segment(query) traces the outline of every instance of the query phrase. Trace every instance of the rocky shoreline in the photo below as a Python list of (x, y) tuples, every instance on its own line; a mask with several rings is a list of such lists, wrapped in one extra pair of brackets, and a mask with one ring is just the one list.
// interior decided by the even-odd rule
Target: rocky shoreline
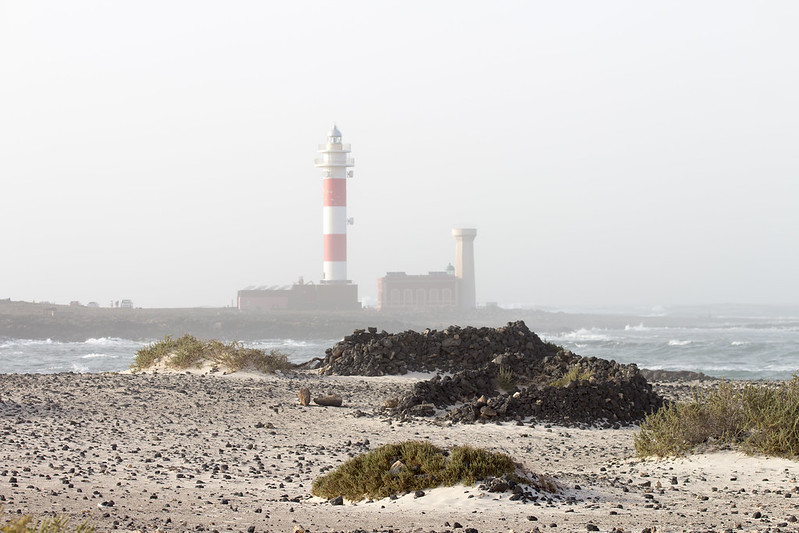
[(577, 314), (520, 309), (485, 308), (471, 311), (439, 313), (427, 312), (380, 312), (368, 308), (351, 312), (317, 312), (305, 311), (245, 312), (232, 307), (208, 308), (99, 308), (13, 301), (4, 298), (0, 303), (0, 336), (23, 339), (50, 339), (58, 341), (83, 341), (89, 338), (113, 337), (138, 340), (160, 339), (167, 335), (175, 337), (188, 333), (200, 338), (243, 341), (270, 338), (316, 339), (339, 339), (368, 324), (388, 331), (431, 328), (444, 329), (453, 324), (481, 324), (498, 328), (509, 321), (524, 320), (533, 331), (564, 331), (586, 327), (623, 327), (627, 324), (643, 324), (654, 327), (705, 324), (716, 322), (708, 317), (688, 316), (663, 317), (598, 314)]
[[(595, 429), (570, 428), (529, 420), (464, 424), (442, 419), (394, 415), (383, 407), (387, 399), (402, 396), (431, 375), (397, 377), (327, 376), (308, 369), (276, 376), (210, 373), (0, 375), (0, 503), (7, 513), (56, 513), (69, 515), (74, 523), (87, 519), (101, 531), (454, 531), (607, 531), (762, 530), (794, 530), (799, 488), (796, 463), (779, 459), (750, 458), (731, 452), (719, 452), (682, 459), (640, 461), (634, 457), (632, 444), (635, 428)], [(552, 475), (565, 489), (558, 495), (526, 503), (511, 500), (512, 493), (495, 493), (477, 486), (433, 489), (418, 497), (409, 494), (366, 503), (335, 505), (310, 495), (311, 481), (349, 458), (382, 444), (422, 438), (443, 447), (466, 443), (510, 454), (534, 472)], [(304, 387), (315, 397), (335, 393), (344, 399), (341, 407), (302, 406), (296, 395)], [(685, 382), (656, 383), (652, 389), (665, 398), (679, 394)]]

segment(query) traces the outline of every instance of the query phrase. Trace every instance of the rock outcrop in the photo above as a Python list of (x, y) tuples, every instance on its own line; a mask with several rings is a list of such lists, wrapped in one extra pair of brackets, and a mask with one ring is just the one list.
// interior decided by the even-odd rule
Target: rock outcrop
[(663, 399), (655, 393), (635, 365), (589, 357), (583, 357), (550, 343), (545, 343), (522, 322), (518, 321), (499, 328), (450, 327), (444, 330), (408, 331), (396, 334), (379, 333), (374, 329), (358, 330), (328, 350), (320, 372), (326, 374), (374, 376), (412, 372), (439, 372), (433, 379), (419, 382), (389, 410), (397, 414), (411, 416), (434, 416), (437, 412), (444, 418), (458, 422), (514, 420), (519, 421), (527, 419), (573, 426), (591, 426), (612, 427), (636, 422), (663, 405)]

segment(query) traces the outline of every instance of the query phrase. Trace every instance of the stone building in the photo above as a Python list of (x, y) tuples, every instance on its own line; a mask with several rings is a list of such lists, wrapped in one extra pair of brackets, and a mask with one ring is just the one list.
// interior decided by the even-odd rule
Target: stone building
[(300, 310), (334, 310), (339, 311), (360, 309), (362, 304), (358, 301), (357, 284), (321, 284), (305, 283), (302, 280), (288, 287), (260, 288), (245, 289), (238, 291), (237, 306), (239, 310), (248, 311)]
[(456, 240), (456, 266), (449, 265), (445, 272), (430, 272), (425, 275), (410, 275), (403, 272), (390, 272), (378, 280), (378, 310), (421, 310), (472, 309), (476, 307), (473, 241), (476, 236), (476, 229), (453, 229), (452, 233)]

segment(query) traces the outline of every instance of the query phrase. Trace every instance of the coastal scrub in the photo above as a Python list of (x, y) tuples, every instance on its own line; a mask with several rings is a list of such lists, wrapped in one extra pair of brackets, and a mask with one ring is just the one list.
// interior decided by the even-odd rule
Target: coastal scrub
[(249, 368), (261, 372), (266, 373), (293, 368), (286, 355), (276, 350), (272, 350), (268, 353), (261, 349), (247, 348), (237, 342), (226, 344), (218, 340), (201, 340), (187, 334), (177, 339), (167, 336), (163, 339), (137, 351), (136, 359), (131, 367), (134, 372), (145, 370), (162, 363), (170, 368), (177, 369), (199, 368), (208, 363), (222, 366), (233, 372)]
[(70, 532), (79, 533), (94, 533), (95, 529), (94, 527), (85, 522), (73, 528), (69, 528), (69, 518), (62, 516), (48, 517), (38, 520), (33, 515), (11, 516), (5, 512), (0, 507), (0, 533), (66, 533)]
[(579, 364), (573, 364), (564, 375), (550, 383), (550, 386), (557, 387), (564, 387), (573, 381), (579, 382), (584, 381), (588, 381), (593, 376), (593, 372), (589, 370), (583, 370)]
[(641, 456), (666, 456), (683, 455), (702, 445), (712, 445), (738, 448), (748, 453), (778, 456), (795, 459), (799, 456), (799, 376), (795, 375), (790, 381), (776, 384), (734, 384), (723, 381), (716, 390), (703, 394), (695, 393), (693, 401), (668, 405), (646, 417), (634, 441), (637, 453)]
[(352, 501), (359, 501), (365, 498), (383, 498), (395, 494), (461, 483), (468, 485), (489, 477), (506, 476), (516, 482), (534, 485), (540, 490), (555, 491), (557, 486), (549, 479), (522, 474), (519, 466), (507, 455), (468, 446), (458, 446), (447, 452), (427, 442), (407, 441), (397, 444), (388, 444), (349, 460), (333, 471), (315, 480), (311, 490), (312, 494), (328, 499), (340, 496)]
[(497, 381), (497, 386), (501, 389), (508, 391), (515, 389), (516, 384), (516, 379), (513, 373), (512, 369), (503, 366), (498, 370)]

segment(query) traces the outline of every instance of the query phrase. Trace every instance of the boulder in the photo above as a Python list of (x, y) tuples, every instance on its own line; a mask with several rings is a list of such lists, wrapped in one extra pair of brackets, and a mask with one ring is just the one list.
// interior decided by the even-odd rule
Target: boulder
[(301, 388), (298, 392), (298, 396), (300, 404), (304, 406), (308, 406), (311, 401), (311, 397), (310, 392), (308, 388)]
[(394, 476), (395, 477), (399, 476), (403, 469), (405, 469), (405, 465), (400, 460), (396, 460), (391, 466), (389, 470), (390, 475)]
[(331, 394), (326, 396), (318, 397), (313, 399), (314, 403), (321, 406), (328, 406), (339, 407), (342, 405), (343, 401), (342, 397), (337, 394)]

